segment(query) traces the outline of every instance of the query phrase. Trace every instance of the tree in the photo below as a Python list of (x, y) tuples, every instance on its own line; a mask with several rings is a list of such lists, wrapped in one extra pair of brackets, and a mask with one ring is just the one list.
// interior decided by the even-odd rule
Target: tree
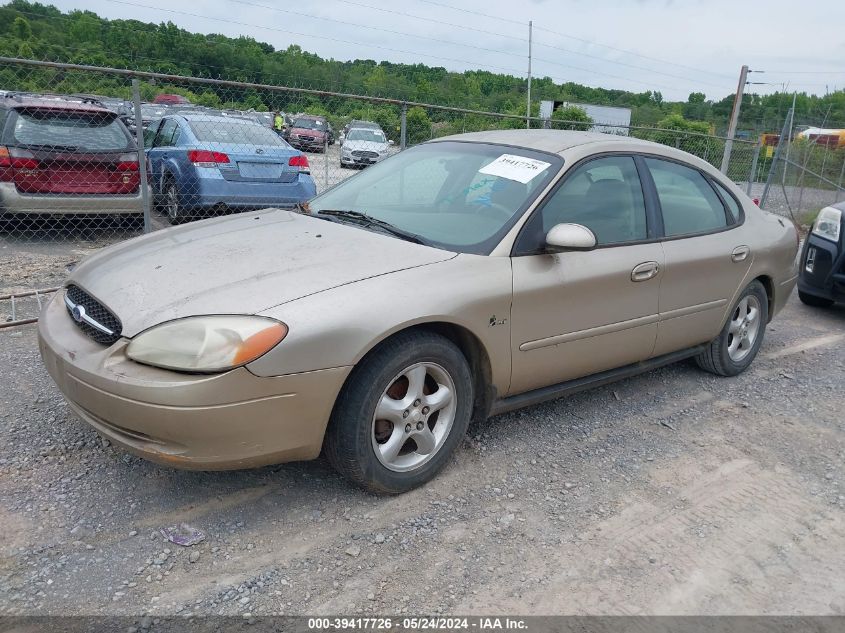
[(566, 106), (561, 106), (554, 111), (551, 116), (552, 124), (553, 129), (562, 129), (586, 131), (592, 127), (594, 122), (584, 109), (575, 105), (568, 105)]
[(703, 104), (706, 98), (705, 94), (700, 92), (694, 92), (689, 94), (688, 101), (689, 104)]
[(19, 39), (26, 41), (32, 37), (32, 30), (29, 22), (26, 18), (19, 16), (15, 18), (13, 25), (13, 34)]
[(407, 136), (407, 143), (411, 145), (423, 142), (430, 139), (432, 135), (432, 126), (431, 121), (425, 109), (417, 106), (409, 109), (406, 116)]

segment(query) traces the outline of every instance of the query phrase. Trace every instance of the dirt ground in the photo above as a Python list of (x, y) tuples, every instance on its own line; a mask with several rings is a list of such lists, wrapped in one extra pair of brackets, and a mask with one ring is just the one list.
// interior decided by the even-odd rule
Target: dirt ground
[[(845, 614), (845, 422), (842, 387), (845, 376), (845, 308), (810, 309), (793, 298), (769, 328), (759, 357), (745, 375), (729, 379), (712, 377), (688, 361), (586, 393), (497, 417), (475, 427), (443, 473), (423, 488), (395, 498), (374, 497), (346, 484), (322, 460), (222, 474), (183, 472), (153, 465), (114, 448), (72, 415), (39, 362), (34, 325), (0, 332), (0, 614), (31, 615), (60, 614), (450, 614)], [(1, 294), (11, 288), (55, 286), (90, 246), (0, 246)], [(205, 541), (187, 548), (165, 542), (158, 529), (185, 522), (205, 532)]]

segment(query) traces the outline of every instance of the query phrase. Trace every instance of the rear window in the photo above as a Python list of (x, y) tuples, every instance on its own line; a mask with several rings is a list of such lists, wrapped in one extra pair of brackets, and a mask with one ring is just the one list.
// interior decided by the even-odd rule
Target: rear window
[(244, 122), (192, 121), (188, 124), (199, 142), (211, 143), (226, 143), (231, 144), (285, 146), (287, 145), (275, 132), (268, 128), (254, 123)]
[(105, 152), (132, 150), (131, 140), (120, 120), (114, 114), (78, 112), (59, 110), (18, 110), (12, 133), (15, 144), (45, 148), (56, 148), (68, 151)]

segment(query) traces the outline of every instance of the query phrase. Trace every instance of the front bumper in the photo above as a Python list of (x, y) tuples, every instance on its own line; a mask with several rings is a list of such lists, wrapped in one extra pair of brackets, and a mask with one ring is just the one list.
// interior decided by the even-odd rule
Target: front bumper
[(375, 164), (385, 159), (388, 155), (380, 155), (376, 157), (362, 157), (351, 155), (345, 155), (341, 154), (341, 164), (346, 165), (365, 166)]
[(810, 234), (806, 240), (801, 254), (799, 271), (798, 288), (803, 293), (839, 302), (845, 301), (845, 249), (838, 244), (826, 239)]
[(104, 436), (133, 453), (155, 462), (174, 467), (202, 470), (236, 469), (314, 458), (319, 454), (328, 420), (336, 397), (351, 368), (343, 367), (276, 377), (257, 377), (244, 367), (213, 375), (190, 375), (139, 365), (125, 356), (127, 340), (123, 339), (108, 347), (95, 343), (78, 328), (66, 312), (61, 290), (45, 309), (39, 320), (39, 347), (45, 366), (75, 413)]
[(325, 140), (321, 139), (309, 140), (311, 139), (289, 138), (288, 143), (295, 148), (301, 150), (321, 150), (328, 144)]
[(100, 214), (119, 215), (139, 215), (144, 213), (140, 191), (134, 194), (122, 195), (32, 194), (24, 194), (18, 191), (12, 182), (2, 182), (0, 186), (0, 217), (4, 214), (52, 214), (75, 215)]

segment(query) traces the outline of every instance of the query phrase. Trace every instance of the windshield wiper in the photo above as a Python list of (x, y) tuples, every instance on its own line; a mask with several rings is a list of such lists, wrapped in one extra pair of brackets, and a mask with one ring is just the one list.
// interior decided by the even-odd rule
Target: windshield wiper
[(317, 216), (322, 215), (341, 219), (350, 220), (356, 224), (366, 228), (371, 227), (375, 227), (380, 229), (395, 236), (410, 242), (425, 245), (429, 245), (428, 241), (416, 234), (401, 229), (386, 221), (373, 217), (361, 212), (350, 210), (339, 210), (325, 209), (317, 212)]

